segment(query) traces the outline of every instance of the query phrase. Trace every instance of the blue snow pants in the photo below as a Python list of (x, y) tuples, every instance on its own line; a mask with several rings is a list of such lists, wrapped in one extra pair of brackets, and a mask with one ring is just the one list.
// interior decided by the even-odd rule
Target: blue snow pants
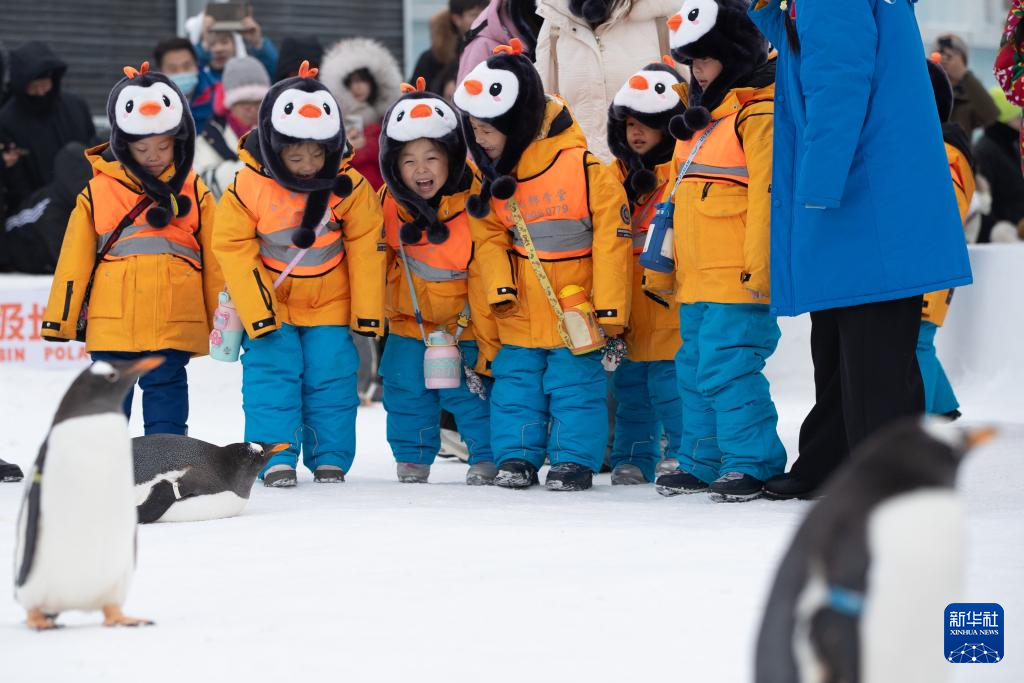
[(923, 321), (921, 323), (916, 353), (921, 372), (924, 388), (926, 413), (942, 415), (955, 411), (959, 408), (959, 403), (941, 363), (937, 356), (934, 340), (939, 328), (934, 323)]
[(243, 338), (243, 374), (242, 389), (246, 440), (270, 443), (290, 443), (291, 447), (273, 456), (264, 470), (280, 463), (295, 467), (301, 447), (304, 465), (311, 470), (323, 465), (339, 466), (346, 473), (350, 470), (355, 454), (355, 424), (359, 400), (357, 388), (358, 355), (347, 326), (317, 326), (301, 327), (284, 324), (276, 331), (258, 339)]
[[(381, 363), (380, 373), (383, 378), (383, 402), (387, 415), (387, 438), (397, 462), (432, 464), (440, 448), (439, 413), (442, 408), (455, 416), (460, 434), (468, 449), (470, 464), (493, 460), (490, 436), (490, 411), (489, 400), (483, 400), (470, 392), (464, 379), (457, 389), (430, 390), (425, 387), (424, 368), (425, 344), (420, 340), (392, 334), (388, 337)], [(470, 367), (475, 365), (478, 353), (476, 341), (464, 341), (459, 344), (464, 363)]]
[(674, 455), (678, 452), (682, 435), (682, 410), (674, 361), (661, 361), (639, 362), (624, 359), (618, 369), (611, 375), (612, 391), (616, 404), (614, 436), (610, 464), (613, 469), (621, 464), (632, 464), (639, 467), (648, 481), (654, 481), (656, 467), (661, 458), (662, 428), (668, 440), (667, 453)]
[(676, 356), (676, 369), (683, 410), (683, 435), (679, 454), (680, 468), (709, 483), (728, 472), (744, 473), (763, 481), (784, 471), (786, 463), (785, 449), (777, 433), (778, 414), (770, 395), (769, 383), (762, 372), (766, 360), (775, 351), (781, 332), (767, 305), (698, 303), (680, 305), (682, 346)]
[(588, 467), (595, 473), (600, 471), (608, 438), (607, 379), (599, 351), (576, 357), (564, 348), (553, 349), (531, 348), (506, 345), (499, 352), (492, 366), (495, 381), (491, 398), (491, 435), (495, 461), (500, 465), (509, 459), (523, 459), (539, 469), (544, 464), (545, 454), (552, 464), (572, 462)]
[[(90, 354), (93, 361), (116, 361), (135, 360), (158, 355), (164, 357), (164, 363), (141, 377), (138, 382), (142, 392), (143, 417), (145, 434), (167, 434), (186, 435), (189, 410), (189, 400), (186, 367), (191, 356), (189, 352), (172, 349), (154, 351), (136, 352), (95, 351)], [(130, 419), (134, 389), (126, 396), (123, 406), (124, 414)]]

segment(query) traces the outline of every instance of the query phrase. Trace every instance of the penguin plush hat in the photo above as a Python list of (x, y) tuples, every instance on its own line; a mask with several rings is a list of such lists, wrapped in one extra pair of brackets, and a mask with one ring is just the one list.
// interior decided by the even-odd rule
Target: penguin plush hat
[[(629, 78), (616, 94), (608, 113), (608, 141), (611, 152), (627, 166), (628, 174), (624, 183), (631, 201), (650, 193), (656, 188), (657, 179), (652, 169), (670, 160), (675, 143), (667, 131), (672, 118), (681, 114), (687, 109), (674, 88), (684, 80), (670, 63), (672, 58), (665, 58), (665, 62), (650, 64)], [(631, 117), (648, 127), (662, 131), (664, 137), (659, 144), (641, 156), (632, 150), (627, 141), (627, 117)]]
[[(514, 193), (518, 182), (511, 174), (522, 154), (536, 136), (542, 124), (546, 101), (540, 76), (531, 62), (523, 53), (523, 44), (514, 37), (509, 44), (496, 47), (492, 56), (474, 68), (457, 87), (454, 97), (455, 104), (464, 112), (463, 122), (469, 149), (484, 178), (480, 195), (472, 195), (467, 202), (467, 209), (471, 215), (480, 218), (487, 216), (490, 210), (489, 202), (492, 195), (500, 200), (509, 199)], [(491, 125), (508, 138), (500, 157), (492, 162), (473, 136), (469, 116)]]
[(942, 681), (948, 678), (948, 662), (940, 656), (934, 628), (920, 626), (941, 617), (944, 605), (958, 601), (963, 579), (966, 526), (963, 511), (954, 489), (956, 473), (968, 451), (994, 437), (994, 430), (958, 428), (939, 418), (907, 419), (892, 424), (863, 442), (823, 489), (823, 499), (810, 509), (781, 562), (765, 610), (756, 649), (755, 683), (849, 681)]
[[(425, 230), (428, 241), (433, 244), (443, 243), (449, 237), (449, 228), (436, 217), (436, 207), (441, 197), (463, 191), (471, 186), (472, 176), (466, 162), (467, 146), (460, 120), (453, 107), (440, 96), (425, 90), (425, 80), (420, 76), (415, 86), (402, 84), (403, 96), (394, 103), (385, 116), (380, 139), (380, 166), (391, 195), (413, 216), (413, 220), (402, 225), (399, 238), (406, 244), (419, 244)], [(406, 187), (399, 174), (398, 159), (404, 144), (420, 138), (427, 138), (440, 144), (446, 151), (449, 169), (447, 180), (431, 200), (425, 200)]]
[(711, 112), (722, 102), (727, 92), (738, 85), (768, 60), (768, 43), (747, 15), (749, 0), (685, 0), (679, 12), (668, 19), (671, 54), (677, 62), (691, 66), (694, 59), (714, 58), (722, 63), (722, 70), (705, 92), (692, 74), (689, 89), (689, 107), (683, 115), (672, 120), (671, 129), (672, 135), (685, 141), (711, 123)]
[[(141, 183), (144, 191), (154, 204), (146, 213), (146, 221), (153, 227), (165, 227), (173, 218), (186, 216), (191, 208), (191, 200), (180, 193), (186, 179), (192, 170), (196, 132), (188, 101), (177, 86), (165, 74), (149, 71), (149, 62), (144, 62), (139, 69), (128, 66), (124, 67), (125, 76), (111, 90), (107, 104), (107, 114), (110, 126), (110, 149), (117, 161)], [(154, 176), (134, 160), (128, 145), (148, 137), (168, 135), (174, 138), (174, 174), (165, 182)]]
[[(340, 107), (325, 85), (316, 80), (317, 70), (304, 61), (300, 67), (298, 76), (279, 81), (268, 91), (261, 104), (258, 117), (257, 136), (247, 137), (247, 150), (260, 161), (264, 170), (279, 184), (289, 190), (307, 195), (306, 204), (299, 228), (293, 232), (292, 241), (298, 248), (309, 248), (315, 240), (315, 230), (327, 210), (331, 192), (341, 198), (347, 197), (354, 189), (348, 176), (339, 173), (347, 145)], [(299, 178), (289, 172), (279, 155), (286, 145), (304, 142), (318, 143), (325, 148), (325, 161), (322, 169), (313, 178)], [(258, 150), (254, 145), (258, 140)]]
[(122, 402), (139, 377), (162, 364), (162, 357), (152, 356), (136, 361), (96, 362), (79, 374), (63, 397), (48, 434), (37, 457), (18, 517), (15, 557), (15, 597), (28, 612), (27, 625), (38, 630), (54, 629), (57, 614), (69, 610), (103, 610), (105, 625), (135, 626), (152, 622), (125, 616), (121, 611), (135, 567), (137, 521), (132, 470), (132, 448)]

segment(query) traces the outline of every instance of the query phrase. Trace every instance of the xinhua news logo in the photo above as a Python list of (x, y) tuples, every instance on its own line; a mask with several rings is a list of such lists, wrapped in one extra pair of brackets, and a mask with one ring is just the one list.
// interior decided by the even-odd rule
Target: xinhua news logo
[(945, 632), (945, 657), (949, 663), (970, 664), (999, 663), (1005, 655), (1003, 650), (1005, 625), (1003, 608), (997, 603), (953, 603), (946, 607), (944, 616)]

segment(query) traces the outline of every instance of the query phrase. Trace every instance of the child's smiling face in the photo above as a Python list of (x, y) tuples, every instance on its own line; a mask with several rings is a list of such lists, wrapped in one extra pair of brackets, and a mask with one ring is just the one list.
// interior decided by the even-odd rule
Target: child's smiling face
[(301, 180), (306, 180), (314, 177), (325, 165), (325, 151), (323, 145), (312, 142), (303, 142), (301, 143), (285, 145), (280, 154), (282, 160), (286, 168), (292, 175)]
[(470, 121), (477, 144), (481, 147), (490, 160), (494, 161), (500, 158), (506, 143), (507, 137), (490, 124), (470, 116)]
[(174, 138), (169, 135), (159, 135), (157, 136), (150, 136), (129, 144), (129, 149), (133, 159), (151, 175), (158, 178), (173, 162), (174, 148)]
[(446, 182), (448, 177), (448, 157), (444, 149), (434, 140), (427, 138), (420, 138), (406, 143), (399, 154), (398, 161), (400, 176), (405, 185), (423, 199), (432, 199)]

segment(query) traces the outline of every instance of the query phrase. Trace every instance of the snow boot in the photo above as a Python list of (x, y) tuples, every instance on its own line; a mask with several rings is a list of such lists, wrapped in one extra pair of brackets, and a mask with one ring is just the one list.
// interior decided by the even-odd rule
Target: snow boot
[(709, 485), (712, 500), (716, 502), (743, 502), (759, 498), (763, 493), (764, 482), (748, 474), (737, 472), (727, 472)]
[(539, 483), (537, 469), (527, 461), (519, 459), (513, 459), (506, 461), (498, 467), (494, 481), (495, 485), (505, 488), (516, 489), (525, 489)]
[(764, 483), (764, 496), (771, 500), (812, 499), (817, 497), (817, 485), (804, 479), (797, 477), (790, 473), (785, 473), (771, 478)]
[(552, 465), (546, 477), (545, 485), (547, 489), (558, 491), (579, 491), (592, 488), (593, 474), (589, 468), (577, 463), (568, 462)]
[(19, 466), (15, 464), (0, 460), (0, 482), (17, 482), (23, 480), (23, 473)]
[(323, 465), (315, 468), (314, 475), (314, 481), (320, 483), (343, 483), (345, 480), (345, 473), (340, 467), (333, 465)]
[(640, 468), (632, 464), (624, 463), (615, 467), (611, 474), (611, 481), (612, 485), (637, 485), (646, 483), (646, 480)]
[(297, 485), (297, 480), (295, 468), (283, 464), (279, 464), (268, 469), (263, 478), (264, 486), (268, 487), (283, 488), (293, 487)]
[(496, 464), (492, 461), (481, 461), (470, 466), (467, 472), (466, 479), (466, 484), (472, 486), (493, 485), (498, 471)]
[(679, 462), (677, 458), (671, 457), (664, 457), (658, 464), (656, 468), (656, 475), (670, 474), (679, 469)]
[(682, 470), (677, 470), (671, 473), (658, 476), (655, 483), (657, 492), (664, 496), (673, 496), (681, 494), (688, 494), (701, 493), (708, 490), (708, 484), (695, 476)]
[(405, 462), (397, 462), (397, 476), (399, 481), (403, 483), (427, 483), (429, 477), (431, 466), (426, 464), (421, 464)]

